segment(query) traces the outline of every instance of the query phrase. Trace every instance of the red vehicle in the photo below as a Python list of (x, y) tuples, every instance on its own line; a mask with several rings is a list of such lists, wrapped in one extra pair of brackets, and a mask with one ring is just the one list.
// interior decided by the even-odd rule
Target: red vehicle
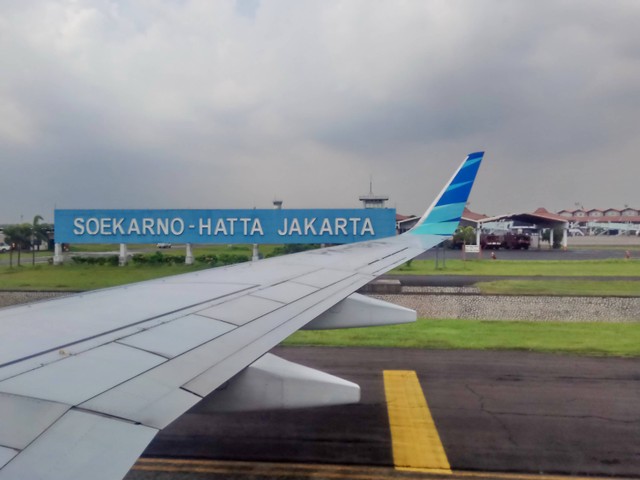
[(493, 233), (488, 233), (486, 234), (482, 234), (480, 238), (480, 245), (483, 250), (490, 249), (499, 249), (502, 245), (503, 240), (501, 235)]
[(528, 250), (531, 244), (531, 239), (529, 235), (525, 233), (518, 233), (508, 232), (503, 236), (502, 247), (506, 249), (523, 249)]

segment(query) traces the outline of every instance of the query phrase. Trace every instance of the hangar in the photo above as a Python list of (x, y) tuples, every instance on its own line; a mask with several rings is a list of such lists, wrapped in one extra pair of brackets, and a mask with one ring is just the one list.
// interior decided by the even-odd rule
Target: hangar
[[(569, 223), (567, 219), (560, 215), (550, 212), (544, 208), (538, 208), (532, 213), (512, 213), (500, 215), (492, 217), (488, 217), (478, 220), (478, 226), (481, 227), (489, 223), (510, 221), (519, 224), (532, 225), (537, 230), (550, 229), (550, 247), (554, 242), (554, 229), (561, 228), (563, 233), (560, 244), (563, 249), (567, 249), (567, 234)], [(479, 243), (480, 228), (477, 229), (478, 243)], [(540, 244), (538, 240), (538, 248)]]

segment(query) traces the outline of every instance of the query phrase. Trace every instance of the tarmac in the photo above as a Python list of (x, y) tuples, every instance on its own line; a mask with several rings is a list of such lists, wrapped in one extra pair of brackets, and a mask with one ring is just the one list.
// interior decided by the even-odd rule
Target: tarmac
[[(543, 479), (550, 475), (640, 477), (640, 359), (598, 358), (519, 352), (448, 351), (444, 350), (342, 348), (280, 348), (273, 352), (290, 360), (329, 372), (358, 383), (362, 389), (362, 401), (355, 405), (301, 410), (224, 414), (212, 412), (206, 399), (158, 435), (126, 480), (168, 479), (273, 478), (425, 478), (523, 478), (528, 474)], [(428, 469), (401, 470), (395, 465), (392, 433), (383, 377), (383, 371), (412, 371), (416, 373), (454, 476)], [(177, 458), (179, 468), (169, 466)]]
[[(627, 250), (629, 251), (632, 258), (636, 258), (640, 257), (640, 241), (637, 237), (633, 237), (636, 243), (627, 245), (595, 246), (587, 246), (579, 248), (573, 248), (570, 246), (567, 250), (557, 249), (550, 249), (545, 246), (539, 249), (533, 247), (527, 250), (507, 250), (503, 249), (495, 250), (484, 250), (482, 254), (482, 258), (490, 258), (491, 253), (495, 253), (497, 258), (501, 260), (590, 260), (617, 259), (623, 259)], [(444, 255), (444, 262), (448, 259), (462, 259), (463, 255), (461, 251), (439, 247), (430, 250), (416, 257), (418, 259), (432, 259), (435, 261), (436, 255), (441, 263)], [(465, 258), (470, 259), (478, 258), (479, 254), (467, 254)]]
[[(471, 286), (480, 282), (487, 282), (509, 280), (535, 280), (542, 281), (573, 280), (602, 281), (604, 277), (590, 276), (521, 276), (463, 275), (414, 275), (392, 274), (387, 274), (378, 278), (382, 279), (387, 279), (398, 280), (402, 286), (423, 286), (446, 287), (460, 287)], [(640, 276), (607, 276), (606, 281), (636, 281), (640, 282)]]

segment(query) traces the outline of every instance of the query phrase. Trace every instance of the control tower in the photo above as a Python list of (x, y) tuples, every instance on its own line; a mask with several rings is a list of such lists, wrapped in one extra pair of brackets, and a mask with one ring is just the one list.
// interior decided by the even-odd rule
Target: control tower
[(358, 199), (363, 202), (363, 208), (367, 209), (378, 208), (386, 208), (385, 202), (389, 200), (389, 197), (385, 195), (377, 195), (373, 193), (372, 185), (372, 181), (370, 181), (370, 189), (368, 194), (362, 195)]

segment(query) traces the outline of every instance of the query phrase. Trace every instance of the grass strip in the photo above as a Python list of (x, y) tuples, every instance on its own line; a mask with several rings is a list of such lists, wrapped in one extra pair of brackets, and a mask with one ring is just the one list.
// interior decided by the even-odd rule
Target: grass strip
[(139, 265), (126, 267), (66, 264), (61, 266), (42, 265), (30, 266), (24, 266), (17, 268), (0, 267), (0, 289), (9, 290), (52, 290), (67, 291), (90, 290), (121, 285), (199, 270), (206, 267), (195, 265), (190, 266), (184, 265)]
[(288, 346), (329, 346), (450, 349), (497, 350), (517, 350), (575, 354), (580, 355), (634, 357), (640, 356), (640, 323), (548, 322), (458, 320), (421, 319), (414, 323), (370, 328), (316, 331), (298, 331), (283, 343)]
[[(610, 260), (582, 261), (463, 261), (448, 260), (446, 269), (434, 270), (434, 261), (418, 261), (411, 262), (411, 266), (394, 270), (395, 273), (422, 275), (446, 274), (465, 275), (536, 275), (553, 277), (558, 275), (575, 276), (598, 276), (603, 278), (599, 283), (582, 280), (568, 281), (564, 283), (513, 280), (501, 282), (482, 282), (479, 287), (485, 293), (520, 294), (585, 295), (611, 295), (638, 296), (639, 282), (612, 282), (605, 279), (610, 276), (635, 276), (640, 278), (640, 261)], [(203, 265), (130, 265), (123, 267), (92, 265), (77, 265), (70, 262), (58, 267), (46, 264), (33, 266), (23, 258), (23, 265), (19, 267), (0, 266), (0, 289), (49, 290), (87, 290), (113, 286), (199, 270), (207, 267)], [(243, 253), (242, 249), (230, 249), (224, 245), (206, 250), (196, 250), (197, 254)]]
[(479, 282), (474, 285), (484, 294), (529, 295), (574, 296), (618, 296), (631, 297), (640, 296), (640, 281), (599, 281), (577, 280), (573, 281), (546, 279), (544, 280), (504, 280), (488, 282)]
[(435, 269), (435, 260), (416, 260), (395, 269), (391, 273), (407, 275), (475, 275), (533, 276), (640, 276), (640, 259), (574, 260), (530, 260), (526, 261), (508, 260), (475, 259), (466, 261), (451, 259), (446, 261), (446, 267)]

